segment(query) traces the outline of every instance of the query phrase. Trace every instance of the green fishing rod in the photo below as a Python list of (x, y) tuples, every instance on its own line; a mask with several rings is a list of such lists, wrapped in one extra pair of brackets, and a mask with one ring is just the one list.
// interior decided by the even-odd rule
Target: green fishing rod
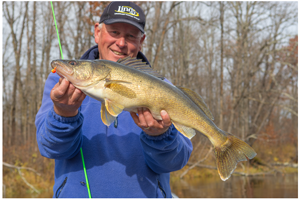
[[(83, 167), (86, 183), (88, 194), (90, 199), (91, 197), (92, 199), (91, 194), (89, 184), (86, 168), (85, 164), (84, 159), (82, 148), (81, 146), (80, 150), (82, 161)], [(56, 29), (58, 41), (59, 42), (59, 46), (61, 55), (61, 59), (63, 59), (63, 54), (61, 45), (59, 36), (59, 32), (57, 26), (54, 10), (53, 6), (52, 1), (50, 2), (51, 4), (53, 15), (53, 17)]]

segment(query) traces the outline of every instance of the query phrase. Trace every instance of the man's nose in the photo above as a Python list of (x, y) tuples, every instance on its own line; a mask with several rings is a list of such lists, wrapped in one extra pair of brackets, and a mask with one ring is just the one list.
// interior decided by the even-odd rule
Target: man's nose
[(116, 44), (120, 47), (125, 47), (127, 44), (126, 40), (124, 36), (122, 36), (118, 38), (116, 42)]

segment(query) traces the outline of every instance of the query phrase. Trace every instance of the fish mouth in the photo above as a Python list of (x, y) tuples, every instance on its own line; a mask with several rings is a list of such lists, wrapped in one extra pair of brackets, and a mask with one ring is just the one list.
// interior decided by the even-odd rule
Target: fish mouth
[(56, 69), (56, 73), (60, 76), (66, 78), (68, 76), (74, 75), (72, 74), (74, 73), (73, 69), (67, 66), (60, 62), (56, 61), (52, 61), (51, 63), (51, 67), (54, 69)]

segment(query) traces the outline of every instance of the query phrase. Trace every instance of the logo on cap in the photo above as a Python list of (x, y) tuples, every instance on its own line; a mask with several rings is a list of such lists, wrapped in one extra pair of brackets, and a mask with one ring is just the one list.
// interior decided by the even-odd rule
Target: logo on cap
[(129, 6), (118, 6), (118, 10), (115, 10), (116, 14), (115, 12), (115, 16), (117, 14), (123, 14), (133, 16), (135, 16), (133, 17), (139, 20), (139, 19), (135, 17), (139, 17), (139, 13), (137, 12), (136, 11), (136, 10)]

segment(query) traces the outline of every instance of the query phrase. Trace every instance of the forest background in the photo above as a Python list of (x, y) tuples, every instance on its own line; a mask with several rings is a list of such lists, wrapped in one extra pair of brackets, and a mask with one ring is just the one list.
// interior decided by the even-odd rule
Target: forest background
[[(276, 165), (298, 163), (298, 2), (185, 2), (145, 2), (136, 2), (146, 13), (146, 38), (142, 51), (148, 58), (153, 68), (159, 71), (174, 84), (192, 89), (202, 96), (215, 118), (214, 122), (222, 129), (237, 136), (252, 146), (258, 154), (253, 162), (241, 164), (236, 170), (245, 175), (243, 168), (248, 167), (252, 173), (278, 172)], [(52, 188), (54, 181), (54, 161), (40, 156), (36, 141), (35, 116), (41, 104), (45, 80), (51, 71), (50, 60), (61, 58), (50, 2), (12, 2), (4, 1), (2, 5), (2, 67), (3, 151), (3, 197), (52, 197)], [(109, 2), (53, 2), (63, 53), (65, 59), (78, 59), (88, 49), (95, 44), (93, 34), (95, 23), (99, 21), (102, 12)], [(187, 166), (177, 173), (172, 174), (173, 178), (182, 177), (186, 178), (201, 177), (197, 169), (206, 168), (215, 168), (215, 162), (210, 143), (206, 137), (199, 135), (192, 139), (194, 150)], [(212, 172), (217, 175), (217, 170)]]

